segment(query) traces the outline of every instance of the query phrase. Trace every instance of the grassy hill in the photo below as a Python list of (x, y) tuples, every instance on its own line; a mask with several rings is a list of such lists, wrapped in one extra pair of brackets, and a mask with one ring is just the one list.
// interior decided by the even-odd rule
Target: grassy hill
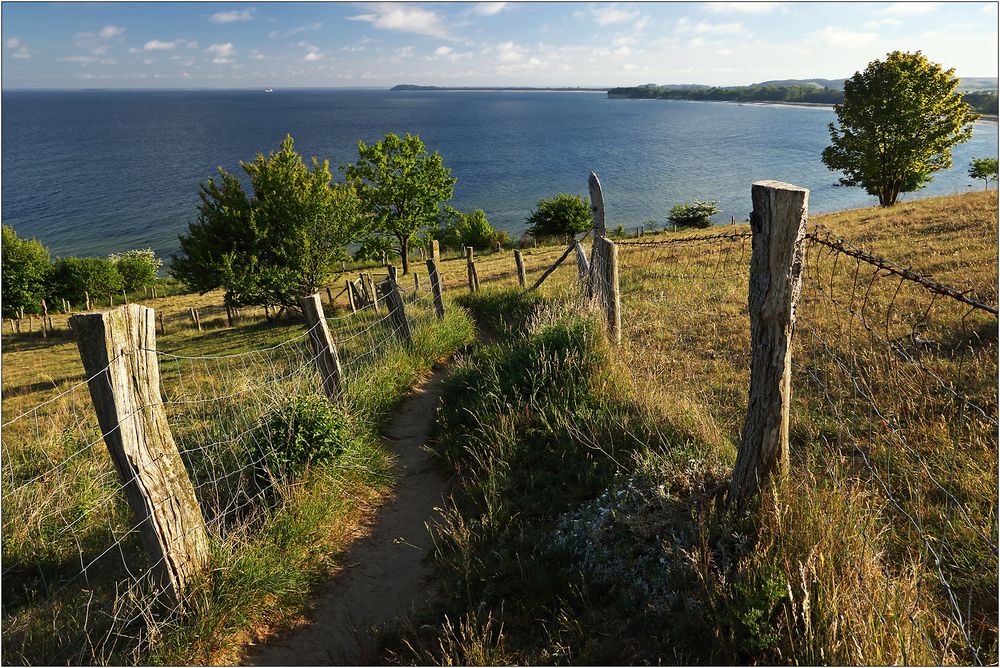
[[(435, 455), (457, 480), (435, 552), (440, 602), (385, 639), (386, 660), (404, 663), (741, 663), (941, 664), (997, 661), (997, 318), (815, 241), (808, 246), (792, 355), (791, 472), (747, 513), (735, 514), (723, 502), (746, 410), (750, 360), (746, 278), (751, 246), (744, 224), (694, 232), (665, 232), (619, 241), (624, 344), (609, 345), (600, 322), (581, 306), (572, 256), (535, 292), (520, 291), (509, 250), (476, 258), (483, 291), (467, 295), (465, 262), (456, 253), (441, 263), (450, 319), (435, 326), (427, 300), (419, 302), (418, 346), (409, 351), (387, 341), (375, 317), (348, 318), (343, 296), (329, 314), (352, 382), (346, 451), (329, 467), (314, 469), (306, 480), (281, 486), (272, 506), (221, 514), (232, 527), (213, 543), (214, 574), (185, 622), (145, 626), (153, 611), (118, 595), (114, 582), (142, 558), (89, 405), (78, 354), (59, 314), (55, 336), (3, 334), (3, 439), (4, 661), (203, 663), (307, 606), (310, 588), (330, 573), (355, 529), (388, 494), (387, 461), (378, 444), (378, 424), (429, 365), (469, 343), (468, 309), (493, 343), (462, 355), (452, 371), (438, 416)], [(196, 482), (218, 510), (228, 508), (234, 447), (215, 459), (199, 454), (253, 432), (278, 401), (315, 382), (298, 321), (269, 322), (248, 310), (243, 321), (227, 326), (219, 295), (174, 294), (150, 304), (168, 317), (159, 344), (171, 420)], [(995, 190), (822, 215), (810, 219), (810, 234), (826, 239), (824, 230), (996, 308), (998, 225)], [(523, 249), (530, 285), (563, 252), (562, 246)], [(84, 588), (79, 577), (81, 559), (96, 559)], [(187, 313), (200, 306), (204, 331), (194, 330)]]

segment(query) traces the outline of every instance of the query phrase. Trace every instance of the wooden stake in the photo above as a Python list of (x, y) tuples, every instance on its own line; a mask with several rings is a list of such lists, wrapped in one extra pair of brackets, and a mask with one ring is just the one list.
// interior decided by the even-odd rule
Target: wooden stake
[(406, 318), (404, 304), (396, 282), (396, 274), (395, 267), (391, 266), (387, 280), (383, 284), (383, 295), (388, 309), (395, 333), (405, 345), (412, 345), (412, 338), (408, 322)]
[(118, 474), (154, 573), (173, 605), (179, 604), (187, 587), (207, 562), (209, 548), (207, 531), (191, 482), (172, 436), (161, 398), (153, 309), (131, 304), (115, 311), (73, 316), (70, 320), (88, 379), (88, 385), (103, 436)]
[(202, 329), (198, 312), (194, 307), (190, 307), (190, 316), (193, 323), (197, 328), (200, 333)]
[(473, 264), (474, 260), (474, 248), (468, 245), (465, 249), (465, 254), (467, 265), (468, 288), (470, 292), (474, 292), (476, 289), (475, 285)]
[(121, 292), (123, 299), (123, 303), (127, 305), (129, 303), (126, 292), (123, 288)]
[(357, 311), (356, 307), (354, 290), (350, 280), (345, 281), (346, 285), (346, 290), (348, 297), (348, 301), (351, 312), (354, 313)]
[(599, 179), (595, 172), (591, 171), (589, 177), (588, 182), (593, 222), (593, 229), (594, 237), (602, 236), (606, 236), (605, 214), (603, 193)]
[(318, 292), (302, 299), (303, 310), (315, 361), (321, 376), (324, 391), (331, 402), (340, 403), (342, 395), (342, 371), (336, 346), (328, 326), (319, 294)]
[(749, 400), (740, 446), (732, 479), (731, 500), (739, 507), (756, 494), (776, 468), (781, 476), (788, 471), (788, 431), (791, 385), (791, 341), (794, 325), (796, 304), (800, 293), (805, 226), (808, 208), (808, 189), (774, 181), (759, 181), (752, 185), (753, 212), (751, 216), (752, 246), (749, 286), (749, 309), (752, 357)]
[(420, 287), (420, 284), (419, 277), (416, 271), (414, 271), (413, 274), (414, 283), (414, 287), (415, 291), (419, 291)]
[(434, 305), (439, 320), (444, 319), (445, 315), (442, 294), (441, 280), (437, 268), (437, 262), (433, 259), (428, 259), (426, 263), (428, 270)]
[(160, 328), (160, 334), (165, 336), (165, 327), (163, 315), (162, 310), (157, 312)]
[(513, 251), (517, 273), (519, 287), (524, 288), (526, 283), (526, 277), (524, 264), (522, 255), (520, 250), (516, 249)]
[(84, 295), (85, 297), (85, 310), (90, 312), (91, 308), (91, 304), (89, 292), (85, 291)]
[(332, 311), (335, 307), (334, 298), (331, 290), (328, 286), (325, 288), (328, 299), (328, 306)]

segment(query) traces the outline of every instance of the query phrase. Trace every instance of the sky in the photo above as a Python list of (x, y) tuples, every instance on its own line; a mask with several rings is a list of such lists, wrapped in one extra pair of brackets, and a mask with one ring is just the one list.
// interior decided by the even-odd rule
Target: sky
[(447, 3), (132, 3), (44, 3), (7, 1), (1, 5), (2, 88), (182, 88), (387, 87), (402, 83), (450, 86), (627, 86), (655, 83), (747, 84), (772, 79), (846, 77), (893, 50), (918, 51), (965, 77), (998, 75), (997, 2), (790, 3), (780, 2), (639, 3), (515, 2)]

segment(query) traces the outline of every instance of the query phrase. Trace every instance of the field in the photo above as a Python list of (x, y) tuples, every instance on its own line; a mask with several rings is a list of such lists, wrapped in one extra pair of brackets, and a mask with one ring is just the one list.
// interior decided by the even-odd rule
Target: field
[[(520, 291), (510, 251), (482, 254), (476, 260), (482, 291), (468, 296), (465, 259), (446, 256), (440, 264), (450, 316), (439, 324), (431, 317), (426, 272), (417, 261), (420, 286), (406, 297), (418, 343), (411, 350), (397, 344), (381, 313), (348, 314), (343, 296), (327, 311), (350, 379), (343, 444), (332, 465), (313, 467), (303, 481), (284, 479), (268, 494), (250, 495), (260, 454), (245, 439), (290, 396), (316, 395), (319, 385), (301, 323), (250, 312), (228, 327), (218, 294), (165, 296), (149, 304), (167, 316), (158, 347), (167, 411), (211, 528), (214, 574), (194, 603), (195, 615), (163, 618), (137, 585), (120, 592), (114, 584), (143, 569), (140, 547), (95, 423), (77, 349), (57, 314), (55, 335), (3, 336), (4, 662), (226, 662), (221, 649), (301, 610), (313, 585), (334, 570), (354, 528), (392, 486), (377, 430), (394, 405), (431, 365), (469, 346), (473, 316), (489, 344), (458, 356), (439, 412), (435, 456), (460, 479), (434, 556), (444, 595), (407, 628), (385, 636), (386, 660), (408, 663), (737, 663), (940, 664), (997, 662), (997, 320), (974, 303), (997, 307), (997, 208), (992, 192), (930, 199), (882, 210), (858, 210), (812, 218), (793, 346), (790, 472), (745, 513), (735, 513), (724, 502), (746, 411), (750, 363), (747, 285), (751, 242), (746, 225), (619, 240), (623, 343), (615, 348), (580, 297), (572, 254), (535, 292)], [(529, 286), (565, 249), (552, 246), (523, 249)], [(187, 313), (198, 306), (204, 331), (195, 330)], [(896, 264), (875, 265), (861, 249)], [(900, 269), (908, 267), (925, 278), (914, 282)]]

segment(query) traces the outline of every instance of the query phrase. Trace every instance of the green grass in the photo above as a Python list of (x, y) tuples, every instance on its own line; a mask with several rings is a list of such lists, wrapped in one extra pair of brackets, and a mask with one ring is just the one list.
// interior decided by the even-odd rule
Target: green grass
[[(261, 427), (286, 398), (322, 392), (302, 324), (287, 319), (228, 328), (216, 320), (200, 333), (193, 329), (171, 330), (160, 341), (161, 381), (168, 418), (209, 527), (212, 552), (204, 578), (193, 586), (183, 615), (167, 614), (136, 581), (128, 588), (129, 573), (141, 572), (145, 558), (96, 424), (85, 384), (65, 392), (83, 377), (72, 342), (18, 340), (3, 351), (7, 370), (12, 359), (63, 375), (53, 383), (28, 384), (33, 375), (26, 367), (5, 375), (4, 415), (7, 420), (48, 399), (52, 402), (3, 429), (4, 662), (11, 663), (206, 663), (237, 660), (241, 643), (291, 622), (308, 603), (312, 588), (334, 571), (357, 526), (379, 505), (393, 484), (391, 459), (380, 442), (381, 427), (397, 403), (437, 363), (466, 346), (475, 334), (471, 319), (453, 306), (444, 322), (435, 319), (427, 296), (409, 297), (407, 307), (414, 343), (407, 347), (394, 336), (383, 311), (330, 320), (332, 332), (341, 345), (347, 419), (337, 431), (337, 457), (328, 464), (311, 466), (298, 478), (261, 474), (268, 457), (261, 457)], [(78, 577), (82, 564), (96, 559), (86, 578)]]

